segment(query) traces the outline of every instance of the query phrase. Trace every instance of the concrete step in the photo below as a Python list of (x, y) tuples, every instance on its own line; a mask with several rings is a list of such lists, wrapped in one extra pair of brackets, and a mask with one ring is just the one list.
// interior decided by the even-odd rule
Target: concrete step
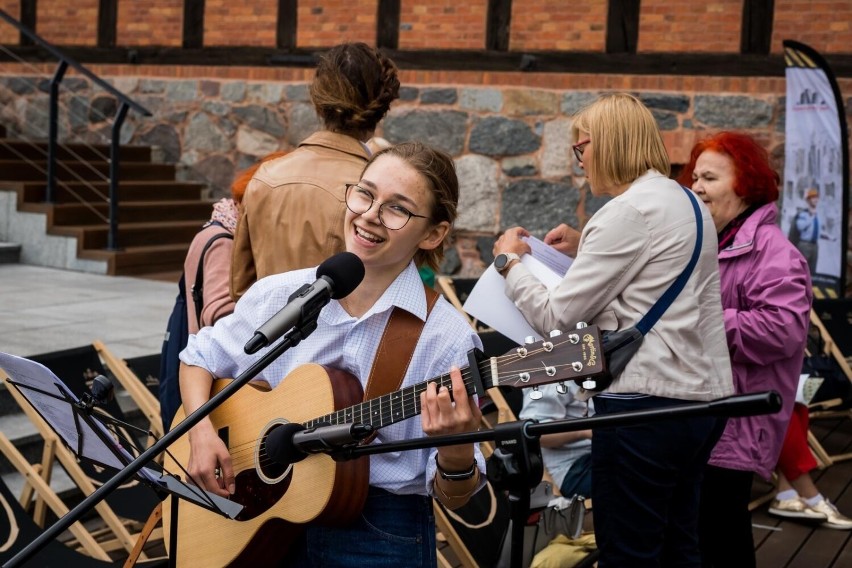
[(0, 242), (0, 264), (5, 264), (9, 263), (13, 264), (20, 262), (21, 245), (17, 243)]

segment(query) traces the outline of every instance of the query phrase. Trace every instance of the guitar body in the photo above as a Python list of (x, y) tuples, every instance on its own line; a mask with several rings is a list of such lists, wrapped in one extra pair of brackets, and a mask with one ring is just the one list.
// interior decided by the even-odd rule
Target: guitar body
[[(256, 450), (271, 422), (282, 420), (299, 424), (360, 402), (363, 395), (360, 382), (348, 373), (314, 364), (297, 367), (273, 391), (247, 385), (211, 413), (211, 420), (231, 452), (237, 490), (231, 498), (246, 507), (234, 521), (186, 502), (179, 502), (176, 551), (170, 542), (172, 499), (164, 500), (163, 523), (167, 547), (179, 566), (269, 565), (278, 556), (283, 557), (305, 523), (345, 526), (355, 520), (366, 500), (369, 481), (369, 458), (337, 462), (325, 454), (313, 454), (272, 476), (259, 465)], [(189, 439), (185, 434), (170, 449), (174, 459), (166, 455), (165, 466), (168, 471), (180, 471), (175, 461), (185, 466), (189, 462), (190, 450)], [(230, 381), (216, 380), (212, 394), (222, 390)], [(181, 407), (175, 418), (175, 425), (186, 417)]]
[[(230, 451), (237, 487), (232, 499), (245, 507), (234, 521), (183, 501), (179, 504), (176, 546), (171, 546), (171, 498), (164, 501), (163, 520), (167, 546), (178, 566), (265, 566), (278, 564), (305, 523), (345, 526), (354, 521), (365, 504), (369, 481), (369, 458), (337, 462), (324, 453), (313, 454), (286, 468), (272, 462), (266, 454), (266, 434), (280, 424), (291, 423), (307, 426), (358, 424), (377, 429), (420, 415), (420, 396), (431, 382), (449, 389), (454, 388), (449, 373), (362, 402), (363, 394), (360, 382), (350, 374), (311, 363), (296, 368), (272, 391), (247, 384), (211, 414), (211, 420)], [(556, 382), (601, 376), (606, 371), (599, 329), (593, 325), (514, 348), (502, 356), (488, 358), (471, 351), (476, 364), (463, 370), (462, 379), (469, 395), (497, 386), (524, 388)], [(165, 460), (166, 471), (181, 471), (177, 464), (189, 464), (190, 446), (186, 434), (175, 442)], [(220, 380), (213, 384), (213, 394), (222, 390), (230, 381)], [(185, 418), (182, 407), (175, 416), (175, 425)]]

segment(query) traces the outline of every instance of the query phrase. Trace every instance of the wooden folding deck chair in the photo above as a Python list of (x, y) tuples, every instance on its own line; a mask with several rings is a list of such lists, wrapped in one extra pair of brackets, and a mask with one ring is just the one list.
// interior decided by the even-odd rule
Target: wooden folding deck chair
[[(157, 515), (160, 502), (152, 490), (136, 481), (130, 481), (117, 489), (95, 507), (106, 527), (106, 532), (95, 536), (109, 538), (100, 545), (108, 552), (123, 548), (130, 554), (140, 539), (162, 540), (162, 529), (158, 528), (146, 535), (143, 531)], [(42, 481), (49, 486), (54, 464), (59, 463), (84, 495), (92, 494), (98, 486), (110, 478), (113, 472), (103, 470), (84, 460), (79, 460), (63, 443), (42, 416), (36, 412), (15, 388), (8, 388), (9, 393), (36, 428), (44, 441), (42, 459), (37, 469)], [(93, 347), (79, 349), (32, 357), (52, 370), (78, 395), (85, 390), (85, 378), (93, 373), (100, 374), (104, 371), (99, 365), (99, 360)], [(44, 526), (46, 512), (45, 501), (41, 493), (36, 491), (28, 476), (21, 502), (26, 508), (30, 499), (34, 500), (33, 519), (38, 526)], [(105, 409), (111, 416), (124, 421), (123, 413), (114, 401)], [(0, 381), (8, 378), (4, 371), (0, 371)], [(132, 437), (132, 433), (126, 432), (127, 436)]]
[[(162, 559), (138, 563), (139, 554), (131, 555), (125, 560), (113, 561), (107, 553), (92, 537), (79, 521), (68, 528), (80, 545), (77, 550), (56, 540), (50, 541), (31, 558), (31, 564), (46, 568), (97, 568), (142, 566), (152, 568), (156, 566), (163, 566), (167, 563)], [(0, 478), (0, 564), (5, 563), (13, 558), (40, 535), (43, 531), (26, 512), (4, 481)], [(62, 516), (68, 512), (67, 508), (41, 480), (37, 472), (17, 451), (5, 436), (0, 433), (0, 450), (35, 486), (57, 516)]]
[[(811, 325), (816, 328), (823, 342), (823, 354), (832, 357), (848, 380), (852, 383), (852, 370), (847, 360), (827, 329), (814, 310), (811, 310), (810, 317)], [(840, 399), (833, 399), (812, 404), (810, 416), (815, 419), (832, 417), (837, 418), (847, 418), (852, 419), (852, 409), (836, 409), (844, 401)], [(809, 430), (808, 441), (812, 451), (822, 467), (828, 467), (837, 462), (852, 459), (852, 452), (832, 455), (828, 453), (813, 434)]]
[(129, 394), (135, 403), (145, 415), (149, 423), (149, 430), (158, 438), (164, 436), (164, 429), (160, 412), (160, 405), (159, 401), (134, 372), (130, 368), (125, 360), (117, 358), (101, 341), (97, 340), (93, 342), (93, 346), (105, 365)]

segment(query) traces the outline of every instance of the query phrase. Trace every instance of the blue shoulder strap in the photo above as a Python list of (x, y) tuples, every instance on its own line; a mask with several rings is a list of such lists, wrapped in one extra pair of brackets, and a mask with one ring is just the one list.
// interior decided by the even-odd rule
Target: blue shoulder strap
[(691, 190), (681, 186), (691, 201), (697, 223), (697, 238), (691, 258), (683, 271), (649, 311), (638, 323), (636, 327), (644, 337), (664, 313), (683, 289), (686, 283), (691, 275), (698, 260), (703, 242), (703, 221), (697, 199)]

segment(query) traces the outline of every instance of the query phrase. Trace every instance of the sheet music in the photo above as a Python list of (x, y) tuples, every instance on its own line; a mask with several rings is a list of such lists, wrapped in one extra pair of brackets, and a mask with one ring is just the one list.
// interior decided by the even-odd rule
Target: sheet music
[(573, 258), (562, 253), (552, 246), (533, 236), (521, 238), (531, 247), (532, 256), (538, 260), (559, 276), (564, 276), (573, 262)]
[[(55, 374), (46, 367), (36, 362), (13, 355), (0, 352), (0, 366), (13, 381), (23, 386), (18, 390), (48, 423), (66, 444), (76, 453), (79, 446), (78, 422), (82, 436), (82, 456), (100, 464), (122, 470), (125, 464), (115, 455), (117, 451), (132, 461), (132, 456), (116, 442), (113, 446), (107, 445), (92, 428), (88, 423), (82, 420), (75, 421), (71, 404), (80, 401)], [(94, 421), (100, 430), (112, 439), (112, 435), (100, 422)], [(56, 398), (45, 393), (51, 393), (61, 398)]]

